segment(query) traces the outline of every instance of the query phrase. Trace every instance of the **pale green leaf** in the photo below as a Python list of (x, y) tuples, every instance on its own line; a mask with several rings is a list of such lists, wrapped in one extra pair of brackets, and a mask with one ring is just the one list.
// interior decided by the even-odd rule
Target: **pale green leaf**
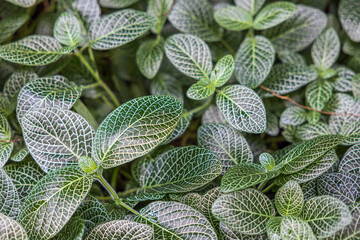
[(299, 184), (295, 181), (289, 181), (284, 185), (276, 192), (275, 199), (275, 205), (277, 210), (281, 215), (285, 217), (288, 216), (299, 216), (302, 211), (302, 210), (304, 203), (304, 198), (302, 190)]
[(71, 14), (66, 12), (63, 12), (58, 18), (54, 26), (54, 36), (61, 44), (66, 45), (72, 46), (77, 44), (80, 43), (81, 39), (81, 24), (77, 18)]
[(14, 146), (13, 142), (6, 142), (6, 140), (0, 140), (0, 167), (4, 166), (7, 161), (9, 160), (14, 147)]
[(12, 136), (11, 132), (11, 128), (9, 123), (7, 119), (4, 115), (0, 114), (0, 140), (11, 140), (11, 136)]
[(333, 87), (338, 91), (343, 92), (350, 92), (352, 89), (352, 80), (355, 74), (350, 68), (341, 65), (341, 66), (336, 67), (337, 76), (333, 79), (332, 80)]
[(84, 234), (85, 230), (84, 220), (80, 217), (72, 217), (68, 222), (54, 238), (51, 239), (54, 240), (81, 240)]
[(3, 240), (28, 240), (26, 232), (20, 224), (11, 218), (1, 213), (0, 214), (0, 238)]
[(278, 135), (280, 131), (279, 122), (279, 118), (275, 114), (269, 113), (267, 111), (267, 127), (265, 131), (265, 133), (271, 136), (278, 136)]
[(306, 99), (310, 107), (311, 107), (318, 110), (322, 110), (330, 99), (332, 95), (333, 91), (333, 89), (332, 84), (328, 81), (318, 80), (313, 82), (306, 87), (305, 94)]
[(269, 238), (269, 240), (281, 240), (281, 223), (283, 219), (283, 217), (273, 217), (269, 219), (266, 224), (266, 232)]
[(180, 120), (183, 109), (182, 105), (176, 98), (168, 96), (147, 96), (134, 99), (123, 104), (108, 115), (100, 125), (96, 132), (95, 136), (93, 140), (92, 155), (94, 160), (100, 162), (103, 168), (111, 168), (123, 164), (146, 154), (164, 141), (172, 132)]
[(211, 53), (209, 48), (205, 42), (199, 38), (188, 34), (175, 34), (170, 37), (166, 40), (165, 47), (165, 51), (167, 56), (170, 61), (179, 71), (188, 76), (197, 79), (204, 78), (208, 78), (208, 76), (211, 72), (212, 68), (212, 64)]
[(261, 153), (259, 157), (259, 160), (260, 164), (268, 170), (272, 170), (275, 166), (275, 161), (272, 155), (268, 153), (264, 152), (266, 153)]
[(101, 13), (101, 9), (99, 5), (97, 0), (71, 0), (70, 3), (72, 4), (71, 8), (71, 12), (76, 12), (75, 16), (76, 15), (79, 15), (86, 28), (87, 29), (92, 24), (99, 20), (100, 18)]
[(206, 99), (214, 94), (215, 90), (215, 84), (213, 83), (209, 83), (201, 79), (196, 83), (190, 86), (187, 91), (186, 94), (188, 98), (196, 100), (202, 100)]
[(90, 26), (89, 33), (91, 48), (98, 50), (103, 50), (112, 49), (123, 45), (141, 36), (152, 27), (156, 24), (156, 18), (146, 13), (135, 10), (130, 9), (126, 9), (105, 15), (99, 20), (95, 22)]
[(357, 74), (353, 76), (352, 81), (352, 88), (353, 96), (358, 99), (360, 99), (360, 74)]
[(26, 8), (28, 8), (32, 6), (36, 3), (36, 0), (6, 0), (6, 1), (18, 6)]
[(22, 205), (17, 219), (19, 222), (25, 229), (28, 234), (30, 239), (48, 239), (56, 235), (65, 225), (70, 219), (77, 208), (88, 193), (91, 187), (93, 180), (92, 176), (85, 175), (78, 167), (69, 166), (50, 172), (37, 183), (25, 199)]
[(150, 40), (143, 42), (138, 49), (136, 55), (136, 62), (138, 67), (140, 71), (146, 78), (150, 79), (154, 78), (157, 73), (158, 72), (163, 58), (164, 52), (164, 41), (162, 40)]
[(24, 139), (30, 153), (42, 170), (46, 172), (69, 165), (77, 165), (77, 160), (83, 156), (90, 156), (92, 144), (92, 139), (94, 135), (94, 131), (87, 121), (79, 115), (69, 110), (57, 108), (38, 108), (27, 113), (24, 117), (22, 121)]
[(306, 121), (306, 114), (307, 114), (306, 110), (297, 106), (293, 106), (286, 108), (281, 115), (280, 120), (282, 124), (287, 125), (291, 125), (295, 126), (300, 125)]
[(100, 0), (99, 2), (102, 7), (109, 8), (113, 8), (117, 9), (118, 8), (124, 8), (129, 6), (137, 2), (139, 0), (120, 0), (122, 1), (116, 0)]
[(230, 55), (226, 55), (219, 60), (212, 71), (210, 76), (210, 80), (211, 82), (215, 82), (215, 87), (220, 87), (224, 85), (230, 78), (231, 77), (234, 70), (234, 58)]
[(346, 173), (352, 173), (356, 174), (360, 176), (360, 146), (359, 144), (353, 146), (347, 150), (339, 164), (339, 172)]
[(11, 160), (15, 162), (20, 162), (24, 160), (29, 154), (29, 152), (27, 148), (25, 147), (17, 151), (18, 152), (13, 151), (10, 157), (10, 161)]
[(304, 58), (301, 54), (294, 52), (286, 50), (285, 50), (278, 53), (278, 56), (282, 63), (295, 64), (302, 65), (306, 65), (306, 62)]
[(213, 215), (231, 229), (247, 235), (257, 235), (265, 232), (266, 222), (275, 215), (275, 210), (272, 202), (266, 195), (254, 189), (249, 188), (241, 191), (222, 195), (215, 201), (212, 207), (212, 211)]
[[(157, 34), (160, 34), (161, 30), (167, 19), (168, 14), (169, 14), (174, 2), (174, 0), (149, 0), (148, 3), (147, 12), (155, 17), (157, 17), (157, 21), (156, 25), (152, 28), (152, 31)], [(129, 0), (132, 1), (134, 0)]]
[(314, 234), (309, 224), (306, 222), (300, 219), (293, 217), (288, 217), (284, 218), (281, 223), (281, 235), (282, 239), (291, 240), (315, 240), (317, 239)]
[(255, 15), (261, 8), (265, 2), (265, 0), (235, 0), (235, 3), (236, 5), (245, 9), (251, 13), (251, 15)]
[(266, 113), (264, 105), (262, 101), (258, 95), (252, 90), (244, 86), (238, 85), (232, 85), (222, 88), (216, 97), (216, 103), (219, 109), (222, 113), (227, 122), (233, 127), (239, 130), (251, 133), (261, 133), (265, 131), (266, 127)]
[(244, 9), (240, 7), (230, 6), (226, 6), (228, 7), (221, 8), (216, 11), (214, 15), (215, 19), (218, 24), (226, 29), (233, 31), (239, 31), (247, 29), (251, 27), (252, 25), (252, 18), (249, 12)]
[(268, 239), (266, 234), (256, 235), (248, 235), (240, 233), (237, 231), (232, 230), (230, 229), (224, 224), (220, 222), (219, 226), (221, 233), (222, 240), (266, 240)]
[(20, 207), (20, 201), (18, 193), (16, 188), (10, 177), (7, 174), (1, 167), (0, 170), (0, 213), (2, 213), (14, 219), (18, 216), (19, 211)]
[(360, 2), (356, 0), (341, 0), (338, 8), (338, 12), (341, 23), (344, 29), (350, 38), (355, 42), (360, 42), (360, 13), (359, 15), (360, 9)]
[(276, 2), (268, 5), (259, 12), (256, 17), (254, 21), (254, 28), (258, 30), (262, 30), (270, 28), (275, 26), (283, 22), (289, 18), (295, 13), (296, 9), (297, 8), (295, 4), (289, 2), (281, 1), (280, 2)]
[(253, 161), (253, 155), (251, 151), (250, 147), (246, 140), (241, 134), (241, 133), (228, 125), (224, 124), (210, 123), (201, 126), (198, 130), (198, 145), (208, 149), (214, 153), (219, 157), (222, 162), (223, 168), (223, 174), (231, 167), (238, 164), (245, 163)]
[(270, 71), (275, 59), (275, 51), (270, 41), (264, 37), (260, 36), (256, 36), (253, 38), (251, 37), (247, 38), (242, 42), (236, 55), (235, 64), (235, 75), (240, 84), (244, 85), (250, 88), (255, 88), (259, 86), (265, 79), (270, 72)]
[(173, 76), (169, 74), (160, 73), (160, 74), (155, 77), (152, 81), (150, 87), (150, 91), (152, 95), (167, 95), (172, 96), (176, 98), (181, 102), (184, 102), (183, 92), (182, 87), (179, 81)]
[(296, 133), (296, 137), (300, 139), (301, 140), (309, 140), (322, 135), (330, 135), (331, 133), (330, 127), (326, 123), (322, 122), (317, 122), (316, 124), (312, 124), (308, 123), (298, 127)]
[(184, 110), (180, 119), (180, 120), (176, 126), (173, 131), (162, 144), (165, 145), (171, 142), (176, 139), (180, 136), (186, 131), (190, 124), (193, 116), (193, 113), (190, 112), (184, 109)]

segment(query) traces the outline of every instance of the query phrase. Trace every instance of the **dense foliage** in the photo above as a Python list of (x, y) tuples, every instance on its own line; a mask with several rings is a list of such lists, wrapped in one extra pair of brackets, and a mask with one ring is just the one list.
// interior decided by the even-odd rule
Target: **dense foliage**
[(0, 0), (0, 142), (0, 239), (39, 240), (57, 239), (76, 240), (82, 239), (167, 240), (183, 239), (200, 240), (234, 240), (238, 239), (301, 240), (325, 239), (346, 240), (360, 239), (360, 0), (221, 0)]

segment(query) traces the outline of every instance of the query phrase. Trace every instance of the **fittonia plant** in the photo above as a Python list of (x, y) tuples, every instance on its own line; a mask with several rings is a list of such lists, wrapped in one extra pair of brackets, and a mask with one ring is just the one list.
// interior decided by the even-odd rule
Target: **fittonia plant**
[(234, 240), (238, 239), (273, 240), (360, 240), (360, 0), (290, 0), (286, 1), (264, 0), (41, 0), (3, 0), (0, 4), (0, 123), (0, 239), (9, 240), (80, 240), (111, 239), (134, 240)]

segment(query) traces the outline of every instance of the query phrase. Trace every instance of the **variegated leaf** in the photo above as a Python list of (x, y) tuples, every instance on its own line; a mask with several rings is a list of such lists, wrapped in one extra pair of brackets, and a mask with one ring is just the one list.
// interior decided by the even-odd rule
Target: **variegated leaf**
[(278, 56), (282, 63), (295, 64), (302, 65), (306, 65), (306, 62), (304, 58), (301, 54), (292, 51), (286, 50), (285, 50), (278, 53)]
[(353, 146), (347, 150), (339, 164), (339, 172), (344, 173), (349, 173), (358, 174), (356, 175), (360, 176), (360, 146), (359, 144)]
[(224, 117), (216, 105), (211, 105), (204, 113), (201, 120), (202, 124), (213, 123), (225, 123), (226, 121), (224, 118)]
[(289, 217), (284, 218), (281, 223), (281, 237), (282, 239), (291, 240), (315, 240), (317, 239), (314, 234), (309, 224), (306, 222), (300, 219), (293, 217), (289, 216)]
[(284, 185), (276, 192), (275, 199), (275, 205), (277, 210), (281, 215), (285, 217), (288, 216), (299, 216), (302, 211), (302, 210), (304, 203), (304, 198), (302, 190), (299, 184), (295, 181), (289, 181)]
[(84, 221), (81, 217), (72, 217), (67, 223), (61, 230), (52, 240), (81, 240), (84, 235), (85, 230), (85, 226)]
[(5, 214), (0, 213), (0, 238), (3, 240), (28, 240), (27, 234), (26, 233), (23, 227), (17, 222), (8, 216), (4, 215)]
[(36, 3), (36, 0), (5, 0), (7, 1), (18, 6), (28, 8), (32, 6)]
[[(2, 213), (14, 219), (17, 217), (20, 209), (20, 202), (19, 195), (15, 186), (11, 179), (7, 174), (1, 167), (0, 169), (0, 213)], [(1, 236), (1, 231), (0, 234)]]
[(116, 0), (100, 0), (99, 2), (102, 7), (109, 8), (124, 8), (129, 6), (137, 2), (139, 0), (122, 0), (120, 1)]
[(188, 98), (196, 100), (202, 100), (206, 99), (214, 94), (215, 90), (215, 84), (213, 83), (208, 83), (208, 82), (201, 79), (196, 83), (190, 86), (187, 91), (186, 94)]
[[(168, 15), (174, 3), (174, 0), (149, 0), (148, 3), (147, 12), (152, 15), (152, 16), (157, 17), (157, 21), (156, 25), (152, 28), (152, 31), (157, 34), (160, 34), (161, 31), (165, 22), (166, 22)], [(129, 1), (133, 1), (135, 0), (131, 0)]]
[(311, 107), (318, 110), (322, 110), (330, 99), (332, 95), (333, 91), (333, 89), (332, 85), (329, 81), (317, 80), (308, 85), (305, 91), (306, 100), (310, 106)]
[(243, 234), (237, 231), (230, 229), (224, 224), (220, 222), (219, 226), (221, 234), (221, 236), (223, 240), (264, 240), (268, 239), (266, 234), (256, 235), (249, 235)]
[(235, 0), (235, 3), (236, 5), (245, 9), (251, 13), (251, 15), (255, 15), (261, 8), (265, 2), (265, 0)]
[(184, 98), (182, 89), (181, 85), (177, 79), (171, 75), (169, 74), (165, 74), (161, 73), (155, 77), (152, 81), (150, 87), (150, 91), (152, 95), (167, 95), (172, 96), (176, 98), (181, 102), (184, 102)]
[(157, 73), (158, 72), (163, 58), (164, 52), (164, 41), (162, 40), (149, 40), (147, 41), (142, 43), (138, 49), (136, 55), (136, 62), (138, 67), (140, 71), (145, 77), (150, 79), (154, 78)]
[(186, 131), (190, 124), (193, 116), (193, 113), (188, 111), (184, 109), (184, 111), (180, 119), (180, 120), (176, 126), (173, 131), (162, 144), (164, 145), (168, 144), (179, 137), (180, 136)]
[(281, 115), (280, 119), (282, 124), (287, 125), (291, 125), (295, 126), (303, 124), (306, 120), (306, 114), (307, 114), (306, 110), (297, 106), (293, 106), (286, 108)]
[(234, 70), (234, 58), (230, 55), (226, 55), (219, 60), (212, 71), (210, 76), (210, 80), (211, 82), (215, 82), (215, 87), (220, 87), (224, 85), (230, 78), (231, 77)]
[(54, 36), (61, 44), (70, 46), (77, 45), (81, 40), (81, 24), (77, 18), (71, 14), (66, 12), (63, 12), (58, 18), (54, 26)]
[(359, 13), (360, 9), (360, 4), (358, 1), (354, 0), (341, 0), (339, 6), (338, 11), (341, 23), (346, 32), (351, 39), (355, 42), (360, 42), (360, 17)]
[(352, 89), (352, 78), (354, 77), (355, 73), (349, 68), (345, 66), (340, 65), (335, 69), (337, 73), (336, 77), (333, 79), (332, 80), (333, 87), (338, 91), (343, 92), (350, 92)]
[(270, 240), (281, 240), (281, 223), (283, 219), (283, 217), (273, 217), (269, 219), (266, 224), (266, 230), (267, 236), (268, 236)]
[(4, 97), (11, 103), (12, 101), (16, 102), (16, 99), (19, 92), (24, 85), (34, 80), (38, 77), (36, 73), (31, 69), (20, 69), (11, 74), (11, 75), (6, 82), (3, 89)]
[(234, 31), (239, 31), (247, 29), (251, 27), (252, 25), (252, 17), (250, 13), (242, 7), (228, 6), (227, 7), (221, 8), (216, 11), (214, 15), (216, 22), (221, 26), (229, 30)]
[(309, 140), (319, 136), (326, 135), (330, 135), (331, 133), (330, 127), (326, 123), (322, 122), (317, 122), (319, 123), (313, 124), (308, 123), (298, 127), (296, 133), (296, 137), (300, 139), (301, 140)]

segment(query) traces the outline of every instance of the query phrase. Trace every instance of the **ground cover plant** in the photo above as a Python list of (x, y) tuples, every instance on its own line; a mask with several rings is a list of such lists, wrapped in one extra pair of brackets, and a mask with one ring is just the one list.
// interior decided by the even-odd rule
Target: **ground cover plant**
[(154, 240), (187, 239), (196, 240), (235, 239), (306, 240), (320, 239), (353, 240), (360, 238), (360, 1), (356, 0), (233, 0), (1, 0), (0, 5), (0, 211), (0, 239), (59, 240), (99, 239)]

